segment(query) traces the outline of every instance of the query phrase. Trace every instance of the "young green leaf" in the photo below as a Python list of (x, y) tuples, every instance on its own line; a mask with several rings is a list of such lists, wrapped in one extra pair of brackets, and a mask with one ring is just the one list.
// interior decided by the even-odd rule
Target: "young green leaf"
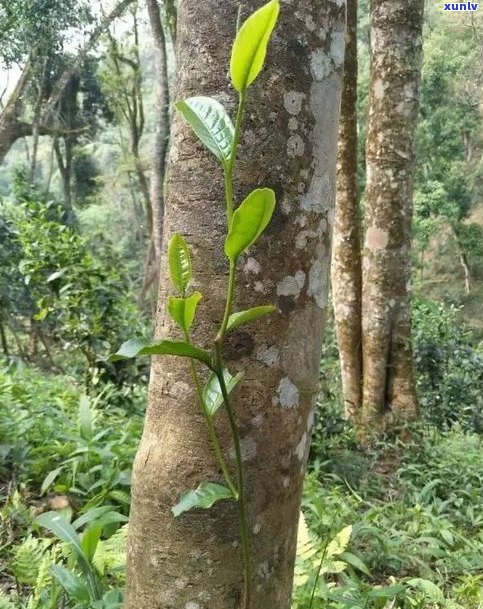
[(131, 339), (124, 343), (117, 352), (108, 358), (108, 362), (113, 362), (136, 357), (140, 355), (171, 355), (191, 358), (199, 360), (211, 368), (212, 364), (210, 355), (201, 349), (191, 345), (183, 341), (166, 340), (154, 341), (147, 341), (135, 339)]
[(233, 45), (230, 66), (230, 74), (233, 85), (237, 91), (242, 92), (255, 80), (263, 67), (266, 55), (268, 43), (276, 23), (280, 9), (279, 0), (272, 0), (250, 15), (238, 32)]
[(236, 328), (241, 325), (249, 322), (254, 321), (267, 314), (274, 312), (276, 309), (276, 307), (272, 305), (268, 305), (264, 306), (260, 306), (256, 307), (243, 311), (234, 313), (230, 315), (228, 322), (227, 328), (227, 332)]
[(174, 516), (177, 517), (184, 512), (189, 511), (194, 508), (199, 508), (208, 509), (216, 502), (221, 500), (233, 498), (231, 491), (226, 486), (208, 482), (202, 482), (195, 491), (188, 491), (182, 494), (180, 500), (171, 510)]
[(191, 259), (187, 243), (180, 234), (174, 234), (169, 244), (168, 253), (169, 265), (171, 280), (174, 286), (184, 295), (185, 292), (192, 278), (192, 272)]
[[(220, 409), (224, 402), (220, 385), (218, 378), (215, 373), (211, 373), (203, 389), (203, 399), (206, 409), (206, 410), (211, 417)], [(223, 374), (228, 394), (234, 389), (243, 377), (242, 373), (232, 376), (228, 370), (224, 368)]]
[(234, 128), (231, 120), (224, 107), (217, 101), (209, 97), (199, 96), (180, 101), (175, 104), (176, 108), (190, 125), (197, 136), (204, 145), (224, 164), (228, 162), (231, 156), (234, 133)]
[(225, 253), (231, 261), (235, 262), (240, 255), (254, 243), (265, 229), (269, 222), (273, 213), (275, 205), (275, 193), (270, 188), (263, 188), (252, 191), (236, 210), (233, 215), (228, 235), (225, 241)]
[(168, 310), (172, 318), (180, 327), (183, 330), (187, 333), (192, 326), (196, 312), (197, 305), (202, 297), (200, 292), (196, 291), (188, 298), (180, 298), (170, 297), (168, 300)]

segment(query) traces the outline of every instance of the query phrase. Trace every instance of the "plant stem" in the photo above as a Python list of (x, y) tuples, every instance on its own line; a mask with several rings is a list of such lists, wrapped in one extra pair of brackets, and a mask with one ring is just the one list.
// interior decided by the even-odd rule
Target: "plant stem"
[(230, 226), (233, 214), (234, 195), (233, 192), (233, 178), (236, 160), (236, 156), (240, 137), (242, 122), (246, 99), (246, 92), (240, 92), (237, 113), (235, 123), (234, 135), (231, 154), (229, 162), (225, 166), (224, 170), (225, 192), (227, 219), (228, 226)]
[(203, 398), (200, 379), (193, 360), (190, 360), (191, 369), (193, 380), (195, 384), (198, 399), (205, 421), (212, 446), (218, 463), (222, 471), (225, 482), (237, 501), (240, 495), (238, 490), (234, 484), (229, 473), (225, 459), (223, 455), (213, 423), (206, 409)]
[[(205, 422), (213, 449), (218, 463), (222, 471), (225, 482), (237, 501), (239, 497), (239, 492), (232, 480), (224, 457), (222, 452), (213, 422), (208, 413), (204, 402), (202, 389), (200, 379), (194, 361), (190, 358), (190, 364), (191, 372), (198, 400)], [(184, 332), (186, 343), (191, 344), (188, 332)]]
[(221, 390), (230, 426), (234, 444), (237, 474), (238, 497), (238, 501), (240, 524), (240, 530), (244, 567), (244, 603), (245, 609), (249, 609), (251, 604), (251, 569), (250, 546), (244, 487), (244, 476), (239, 432), (232, 407), (230, 401), (223, 373), (223, 364), (221, 350), (221, 343), (217, 341), (215, 344), (215, 354), (217, 371), (217, 375)]
[[(236, 465), (238, 494), (237, 500), (239, 509), (240, 529), (244, 569), (244, 609), (250, 609), (251, 601), (251, 567), (249, 534), (244, 487), (244, 476), (239, 432), (233, 410), (230, 401), (224, 377), (224, 370), (222, 354), (222, 347), (233, 306), (236, 276), (236, 260), (230, 260), (229, 276), (226, 302), (222, 324), (214, 342), (215, 352), (215, 368), (229, 422), (234, 445)], [(224, 177), (227, 223), (229, 230), (233, 218), (234, 196), (233, 178), (244, 110), (246, 99), (246, 91), (240, 92), (230, 159), (224, 168)]]

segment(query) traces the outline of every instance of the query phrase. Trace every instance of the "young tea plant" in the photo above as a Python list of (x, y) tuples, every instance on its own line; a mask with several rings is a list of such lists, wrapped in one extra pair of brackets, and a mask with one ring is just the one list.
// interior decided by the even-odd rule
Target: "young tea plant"
[[(216, 501), (233, 499), (238, 504), (240, 519), (240, 532), (244, 569), (244, 606), (248, 609), (251, 603), (251, 559), (239, 429), (229, 395), (242, 379), (242, 374), (232, 375), (223, 361), (222, 348), (227, 334), (236, 328), (274, 311), (275, 307), (270, 305), (234, 312), (234, 299), (237, 265), (240, 256), (257, 241), (269, 223), (275, 207), (275, 193), (267, 187), (253, 190), (235, 210), (234, 181), (235, 165), (248, 89), (256, 79), (263, 67), (268, 45), (278, 17), (280, 0), (271, 0), (250, 16), (238, 30), (232, 49), (230, 68), (231, 81), (240, 98), (234, 126), (225, 108), (217, 101), (205, 96), (192, 97), (177, 103), (176, 107), (201, 141), (217, 157), (223, 171), (227, 226), (224, 250), (229, 263), (229, 273), (225, 308), (222, 323), (208, 351), (192, 343), (191, 332), (201, 294), (197, 291), (190, 292), (192, 265), (189, 247), (181, 235), (175, 234), (169, 243), (168, 254), (171, 280), (178, 293), (168, 299), (168, 312), (181, 330), (183, 340), (162, 339), (151, 342), (131, 340), (123, 344), (111, 361), (145, 355), (171, 355), (189, 358), (193, 381), (212, 447), (224, 479), (224, 484), (203, 481), (197, 489), (184, 492), (172, 510), (175, 517), (194, 508), (210, 508)], [(236, 475), (232, 477), (221, 448), (214, 422), (215, 417), (223, 409), (228, 419), (234, 446), (236, 469)], [(201, 363), (210, 370), (207, 379), (204, 383), (197, 366)]]

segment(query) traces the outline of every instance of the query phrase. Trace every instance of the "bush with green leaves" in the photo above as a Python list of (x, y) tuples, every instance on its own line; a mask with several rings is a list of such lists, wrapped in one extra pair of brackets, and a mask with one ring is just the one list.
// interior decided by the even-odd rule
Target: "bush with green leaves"
[(12, 478), (25, 485), (30, 493), (46, 493), (68, 494), (86, 506), (98, 506), (106, 502), (113, 502), (126, 512), (129, 506), (130, 470), (142, 424), (145, 396), (145, 390), (124, 392), (113, 386), (106, 385), (97, 396), (87, 397), (73, 378), (45, 374), (22, 366), (17, 369), (11, 367), (0, 367), (0, 400), (3, 406), (0, 410), (0, 478), (6, 481)]
[(471, 332), (456, 320), (456, 309), (427, 300), (418, 299), (413, 307), (414, 315), (414, 328), (413, 332), (417, 387), (423, 419), (443, 430), (457, 423), (463, 428), (472, 431), (483, 432), (483, 395), (481, 389), (483, 385), (483, 348), (474, 344)]
[[(449, 432), (441, 432), (434, 429), (413, 430), (413, 444), (383, 442), (365, 457), (365, 466), (360, 468), (359, 476), (353, 476), (353, 464), (349, 459), (344, 463), (338, 462), (343, 440), (335, 447), (327, 448), (324, 461), (316, 461), (306, 480), (303, 507), (309, 530), (308, 551), (299, 550), (298, 574), (294, 596), (294, 609), (438, 609), (481, 609), (483, 569), (483, 453), (481, 436), (468, 434), (455, 427)], [(332, 573), (324, 567), (328, 559), (326, 549), (341, 531), (349, 526), (353, 526), (350, 540), (344, 549), (356, 558), (339, 565), (339, 574)], [(344, 552), (336, 557), (344, 562)], [(321, 571), (316, 585), (316, 574)]]
[(9, 264), (0, 270), (0, 299), (6, 301), (10, 327), (22, 327), (33, 338), (40, 337), (48, 357), (61, 366), (61, 357), (55, 357), (56, 352), (70, 352), (72, 362), (76, 353), (82, 354), (89, 369), (94, 372), (99, 355), (107, 353), (134, 328), (142, 332), (143, 326), (132, 292), (127, 268), (113, 247), (106, 243), (101, 252), (99, 248), (94, 251), (88, 238), (80, 235), (76, 228), (65, 224), (63, 209), (54, 202), (43, 200), (24, 188), (21, 174), (17, 180), (15, 205), (4, 205), (0, 210), (0, 229), (8, 238), (8, 252), (3, 253), (4, 245), (0, 246), (0, 260), (7, 257)]

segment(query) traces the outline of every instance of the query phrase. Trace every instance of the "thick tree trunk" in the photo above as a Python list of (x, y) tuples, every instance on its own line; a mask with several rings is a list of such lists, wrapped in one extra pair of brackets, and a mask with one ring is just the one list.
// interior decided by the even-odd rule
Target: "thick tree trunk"
[(160, 15), (158, 0), (147, 0), (147, 5), (154, 46), (155, 58), (156, 113), (154, 151), (151, 178), (151, 197), (153, 224), (153, 231), (152, 238), (154, 247), (156, 264), (159, 264), (161, 256), (161, 247), (164, 201), (164, 182), (169, 136), (169, 107), (170, 101), (169, 96), (167, 62), (166, 41)]
[[(327, 300), (330, 242), (335, 186), (336, 147), (344, 41), (344, 3), (313, 0), (283, 2), (279, 25), (270, 47), (266, 71), (250, 91), (237, 174), (237, 201), (256, 186), (270, 186), (277, 192), (278, 207), (266, 234), (240, 263), (236, 306), (238, 310), (269, 302), (278, 303), (279, 313), (233, 334), (224, 352), (231, 370), (245, 370), (244, 381), (232, 395), (242, 439), (251, 540), (254, 596), (251, 609), (289, 609), (301, 490), (310, 437)], [(184, 490), (196, 488), (202, 480), (221, 480), (189, 379), (189, 365), (182, 359), (154, 358), (145, 427), (133, 471), (131, 522), (129, 529), (126, 609), (242, 609), (243, 577), (236, 504), (224, 501), (208, 511), (193, 511), (174, 519), (170, 510)], [(164, 247), (174, 232), (184, 234), (194, 249), (195, 286), (204, 294), (194, 338), (198, 344), (210, 345), (222, 317), (228, 270), (222, 247), (225, 228), (221, 172), (212, 157), (196, 142), (189, 129), (177, 116), (172, 127), (164, 227)], [(178, 18), (178, 99), (197, 94), (214, 95), (232, 110), (234, 98), (226, 77), (239, 0), (180, 0)], [(164, 308), (170, 290), (165, 257), (163, 255), (157, 326), (157, 336), (176, 335)], [(231, 465), (233, 452), (223, 414), (218, 419), (222, 444)], [(243, 17), (262, 4), (259, 0), (243, 2)]]
[(347, 25), (343, 88), (339, 132), (336, 209), (333, 242), (332, 267), (332, 284), (335, 322), (340, 361), (345, 410), (348, 416), (352, 416), (360, 409), (362, 402), (362, 363), (361, 308), (362, 282), (359, 199), (357, 175), (358, 171), (357, 146), (358, 137), (357, 124), (357, 77), (358, 73), (357, 50), (357, 0), (347, 0)]
[(367, 166), (367, 185), (365, 215), (365, 240), (363, 256), (363, 284), (362, 311), (364, 379), (362, 419), (366, 430), (383, 426), (386, 419), (393, 421), (406, 420), (416, 415), (418, 410), (414, 385), (411, 340), (410, 289), (411, 268), (410, 253), (414, 159), (413, 140), (418, 111), (422, 48), (422, 28), (424, 0), (371, 0), (371, 43), (372, 55), (368, 131), (366, 150)]

